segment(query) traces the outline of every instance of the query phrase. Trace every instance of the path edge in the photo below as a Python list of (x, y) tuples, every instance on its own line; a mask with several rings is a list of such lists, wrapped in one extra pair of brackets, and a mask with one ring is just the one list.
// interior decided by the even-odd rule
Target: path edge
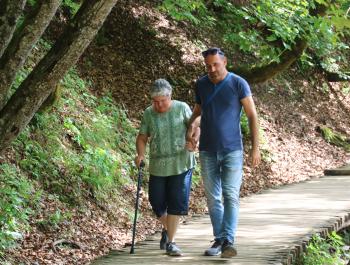
[(306, 252), (306, 248), (309, 242), (314, 234), (320, 234), (321, 237), (325, 237), (334, 231), (337, 232), (342, 229), (346, 227), (350, 226), (350, 208), (348, 212), (343, 214), (343, 216), (337, 216), (332, 219), (324, 226), (317, 229), (311, 233), (307, 235), (299, 241), (297, 242), (295, 246), (288, 250), (286, 254), (284, 254), (280, 263), (274, 263), (274, 265), (292, 265), (301, 258), (302, 254)]

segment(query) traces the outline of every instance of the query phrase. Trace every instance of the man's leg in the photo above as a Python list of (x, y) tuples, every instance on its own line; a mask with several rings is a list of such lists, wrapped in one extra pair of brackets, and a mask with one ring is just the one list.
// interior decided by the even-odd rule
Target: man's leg
[(201, 173), (203, 180), (204, 187), (207, 200), (208, 209), (213, 229), (214, 238), (215, 242), (211, 247), (204, 252), (205, 255), (211, 256), (215, 256), (221, 254), (222, 232), (222, 223), (224, 210), (222, 202), (222, 194), (220, 170), (220, 166), (216, 152), (207, 152), (201, 151), (200, 153)]
[[(237, 150), (224, 155), (222, 162), (222, 184), (224, 203), (223, 228), (223, 237), (227, 240), (223, 244), (223, 250), (222, 256), (226, 257), (235, 256), (237, 251), (233, 248), (233, 244), (236, 232), (238, 222), (239, 206), (239, 195), (242, 178), (243, 154), (241, 150)], [(226, 252), (225, 248), (226, 244), (229, 246)]]
[(222, 221), (224, 210), (222, 202), (222, 193), (220, 173), (219, 167), (219, 163), (216, 152), (206, 152), (202, 151), (200, 153), (201, 173), (203, 180), (208, 209), (211, 221), (213, 227), (213, 231), (215, 239), (221, 239), (222, 235), (221, 236)]

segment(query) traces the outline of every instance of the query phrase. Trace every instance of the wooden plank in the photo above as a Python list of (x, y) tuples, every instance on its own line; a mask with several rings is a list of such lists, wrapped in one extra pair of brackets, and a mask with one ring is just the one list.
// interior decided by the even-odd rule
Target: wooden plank
[(160, 265), (177, 263), (182, 264), (224, 264), (247, 265), (261, 265), (272, 264), (276, 265), (289, 264), (305, 247), (305, 242), (316, 232), (323, 232), (335, 230), (350, 223), (350, 176), (322, 177), (322, 178), (269, 190), (241, 200), (239, 223), (236, 240), (236, 245), (238, 252), (238, 256), (231, 259), (223, 259), (219, 257), (207, 257), (203, 255), (204, 250), (209, 247), (213, 238), (209, 216), (207, 215), (189, 220), (184, 224), (180, 226), (176, 241), (179, 247), (183, 250), (184, 256), (176, 258), (167, 256), (164, 251), (159, 250), (159, 234), (152, 236), (147, 240), (136, 245), (135, 254), (130, 256), (128, 248), (112, 253), (108, 256), (95, 261), (92, 265), (133, 264), (141, 264)]

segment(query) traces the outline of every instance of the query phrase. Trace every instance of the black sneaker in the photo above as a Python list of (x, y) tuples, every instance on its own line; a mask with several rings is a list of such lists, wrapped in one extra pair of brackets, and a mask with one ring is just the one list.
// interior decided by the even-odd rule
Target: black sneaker
[(225, 239), (222, 245), (222, 250), (221, 257), (224, 258), (229, 258), (233, 257), (237, 255), (237, 251), (234, 247), (232, 242), (231, 242), (226, 239)]
[(204, 255), (207, 256), (217, 256), (221, 254), (222, 245), (221, 240), (217, 239), (215, 239), (215, 241), (211, 247), (206, 250), (205, 249)]
[(160, 247), (161, 250), (165, 250), (166, 248), (166, 244), (168, 243), (168, 239), (167, 230), (163, 229), (161, 234)]
[(177, 246), (174, 242), (170, 242), (166, 244), (166, 254), (168, 254), (170, 256), (182, 256), (182, 253), (179, 247), (177, 247)]

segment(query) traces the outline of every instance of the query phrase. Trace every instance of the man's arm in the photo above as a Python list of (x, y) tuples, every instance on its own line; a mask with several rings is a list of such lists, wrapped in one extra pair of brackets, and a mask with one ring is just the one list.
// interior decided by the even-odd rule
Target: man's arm
[(137, 167), (139, 167), (142, 160), (143, 162), (145, 159), (146, 146), (148, 141), (148, 136), (144, 134), (138, 134), (137, 138), (136, 139), (136, 147), (137, 155), (135, 158), (135, 163)]
[(199, 127), (200, 119), (198, 118), (201, 114), (201, 106), (199, 104), (195, 104), (191, 117), (189, 120), (188, 125), (188, 132), (194, 130), (194, 128)]
[(188, 125), (186, 136), (186, 145), (189, 150), (192, 151), (196, 149), (196, 147), (198, 140), (200, 131), (199, 129), (200, 123), (201, 107), (199, 104), (195, 104), (191, 117), (189, 120)]
[(248, 119), (251, 136), (252, 145), (251, 154), (251, 158), (252, 166), (254, 167), (258, 165), (261, 161), (261, 159), (259, 147), (259, 125), (258, 118), (254, 102), (252, 97), (250, 96), (249, 96), (242, 99), (241, 102)]

